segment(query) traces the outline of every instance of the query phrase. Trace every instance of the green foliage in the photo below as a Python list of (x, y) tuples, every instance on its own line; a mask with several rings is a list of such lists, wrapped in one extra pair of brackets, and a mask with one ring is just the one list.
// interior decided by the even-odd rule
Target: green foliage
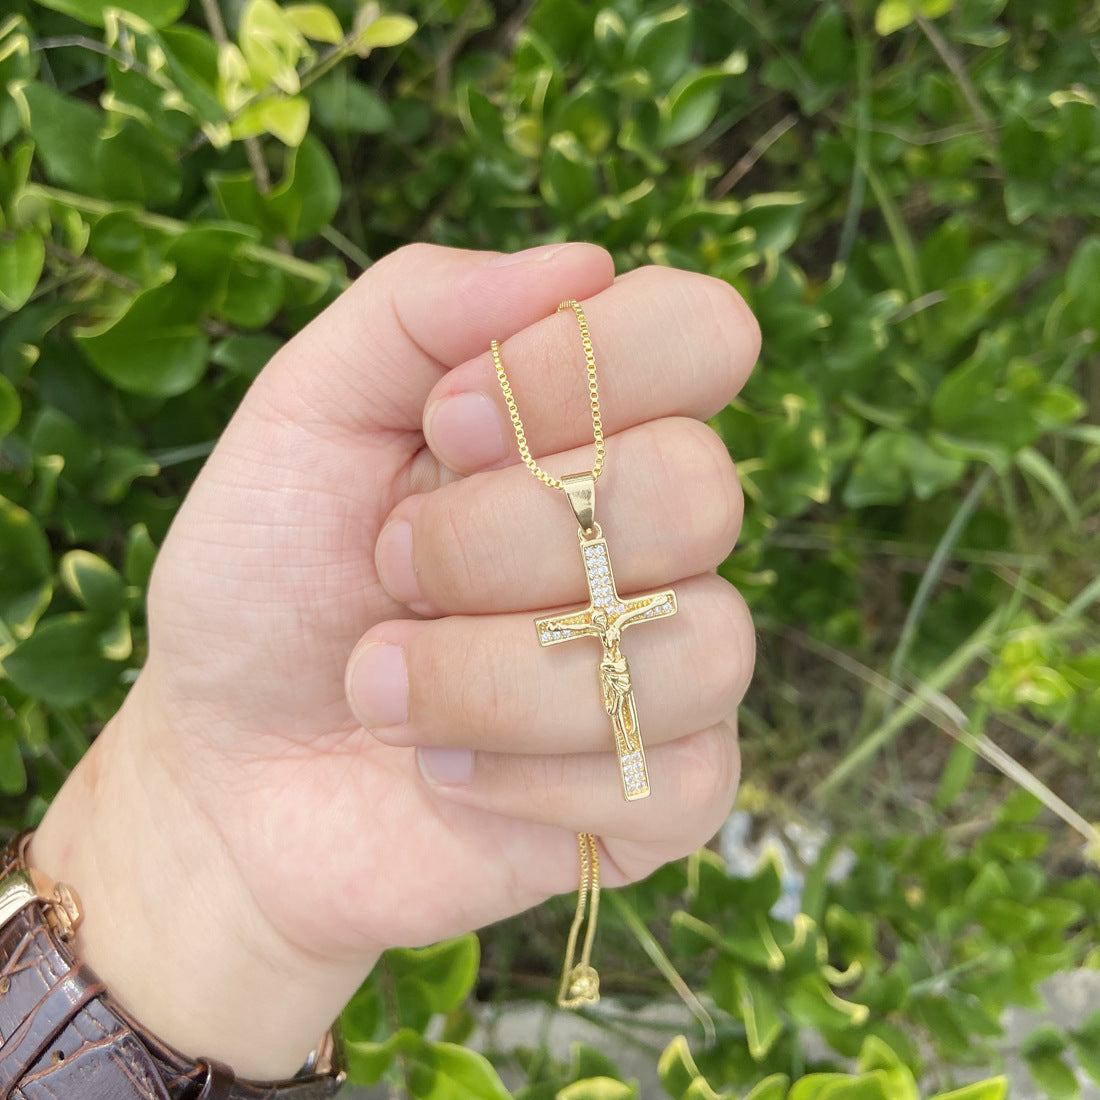
[[(741, 396), (712, 421), (737, 459), (748, 502), (741, 546), (722, 569), (749, 597), (765, 640), (756, 688), (744, 709), (747, 797), (763, 816), (790, 821), (805, 805), (834, 835), (808, 873), (796, 919), (776, 916), (788, 872), (770, 859), (741, 877), (708, 852), (624, 894), (694, 990), (706, 994), (718, 1041), (680, 1035), (652, 1050), (663, 1088), (674, 1100), (914, 1097), (934, 1077), (940, 1100), (1000, 1100), (1002, 1077), (952, 1090), (953, 1066), (998, 1067), (1003, 1009), (1035, 1002), (1038, 982), (1095, 954), (1098, 887), (1067, 824), (1099, 851), (1097, 797), (1078, 780), (1096, 766), (1100, 725), (1100, 637), (1096, 633), (1097, 355), (1100, 342), (1100, 115), (1095, 88), (1096, 11), (1067, 0), (785, 0), (698, 5), (656, 0), (537, 0), (514, 26), (486, 0), (224, 4), (225, 28), (182, 0), (16, 0), (0, 21), (0, 783), (7, 825), (34, 824), (146, 659), (144, 597), (157, 547), (200, 464), (263, 363), (371, 261), (410, 239), (505, 251), (572, 237), (601, 242), (623, 271), (651, 262), (708, 272), (737, 286), (762, 321), (764, 361)], [(606, 1055), (579, 1045), (566, 1066), (539, 1052), (465, 1048), (478, 1020), (476, 938), (388, 953), (343, 1018), (358, 1081), (386, 1080), (415, 1097), (502, 1097), (507, 1069), (525, 1100), (637, 1096)], [(1097, 1016), (1069, 1032), (1040, 1027), (1022, 1051), (1035, 1082), (1050, 1095), (1075, 1094), (1073, 1063), (1099, 1080)], [(499, 988), (541, 999), (562, 938), (554, 931), (529, 987), (502, 963)], [(833, 882), (829, 862), (845, 846), (855, 868)], [(808, 1065), (803, 1038), (812, 1028), (827, 1053)], [(609, 936), (636, 953), (628, 926), (609, 919)], [(1031, 791), (1016, 799), (996, 769)]]

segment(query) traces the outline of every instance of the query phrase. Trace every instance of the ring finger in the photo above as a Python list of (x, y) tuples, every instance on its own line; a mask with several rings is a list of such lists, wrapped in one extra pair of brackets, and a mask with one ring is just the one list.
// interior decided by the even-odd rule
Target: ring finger
[[(599, 646), (587, 638), (542, 651), (529, 614), (512, 614), (417, 621), (396, 620), (380, 624), (366, 634), (348, 662), (347, 695), (357, 717), (378, 739), (395, 746), (459, 747), (514, 754), (586, 753), (610, 750), (612, 742), (597, 675)], [(679, 615), (627, 634), (625, 643), (646, 745), (658, 745), (728, 718), (747, 687), (753, 664), (754, 635), (748, 609), (735, 588), (711, 573), (689, 579), (678, 586)]]

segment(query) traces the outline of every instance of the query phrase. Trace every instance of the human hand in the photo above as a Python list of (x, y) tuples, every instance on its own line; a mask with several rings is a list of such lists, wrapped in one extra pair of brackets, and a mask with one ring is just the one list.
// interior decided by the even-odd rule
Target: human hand
[[(144, 1023), (181, 1047), (228, 1060), (245, 1077), (289, 1072), (387, 946), (428, 942), (494, 921), (575, 887), (577, 830), (599, 835), (607, 886), (634, 880), (708, 840), (727, 814), (738, 778), (734, 710), (751, 673), (753, 634), (742, 600), (711, 571), (731, 550), (742, 512), (736, 477), (720, 440), (697, 422), (726, 405), (756, 359), (759, 332), (742, 302), (725, 283), (656, 267), (614, 279), (609, 256), (595, 246), (570, 245), (494, 262), (494, 255), (414, 245), (383, 260), (274, 358), (255, 382), (188, 495), (159, 554), (148, 597), (150, 657), (126, 703), (40, 828), (33, 857), (86, 895), (85, 956)], [(675, 585), (681, 614), (627, 638), (654, 794), (643, 803), (624, 803), (590, 645), (540, 651), (531, 619), (587, 597), (568, 505), (520, 466), (487, 348), (498, 337), (536, 454), (558, 475), (592, 466), (589, 402), (574, 318), (553, 311), (570, 297), (584, 300), (596, 349), (608, 451), (597, 507), (622, 592)], [(119, 915), (136, 888), (140, 915), (179, 945), (171, 962), (119, 957)], [(188, 985), (218, 992), (219, 1007), (199, 1019), (186, 1011)], [(98, 806), (93, 829), (74, 841), (74, 823), (90, 800)], [(179, 877), (189, 870), (203, 876), (184, 900)], [(468, 782), (430, 782), (417, 764), (422, 766)], [(95, 925), (97, 908), (115, 919)]]

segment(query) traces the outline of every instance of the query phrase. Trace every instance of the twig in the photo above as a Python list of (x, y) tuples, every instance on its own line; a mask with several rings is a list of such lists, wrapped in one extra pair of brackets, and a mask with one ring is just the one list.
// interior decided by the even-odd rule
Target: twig
[(616, 892), (609, 892), (607, 896), (612, 906), (624, 921), (648, 956), (702, 1027), (707, 1047), (712, 1047), (715, 1040), (715, 1025), (712, 1017), (676, 969), (660, 946), (633, 909)]
[[(1093, 850), (1100, 851), (1100, 834), (1094, 826), (1017, 761), (984, 734), (974, 735), (967, 728), (968, 720), (964, 712), (941, 691), (929, 682), (917, 682), (912, 692), (884, 677), (855, 659), (793, 628), (787, 627), (782, 632), (809, 650), (827, 658), (872, 687), (896, 700), (900, 704), (894, 714), (905, 713), (911, 716), (918, 712), (933, 725), (969, 747), (1005, 776), (1033, 795), (1086, 840)], [(999, 613), (995, 612), (974, 637), (984, 636)], [(830, 785), (831, 775), (819, 791)]]
[(922, 577), (916, 593), (907, 613), (889, 668), (888, 678), (896, 681), (907, 657), (929, 599), (952, 550), (993, 478), (995, 470), (988, 466), (976, 480), (946, 529)]
[(946, 66), (955, 77), (977, 123), (981, 129), (990, 147), (995, 149), (997, 145), (997, 133), (994, 124), (983, 108), (963, 63), (932, 21), (919, 12), (915, 12), (915, 21)]
[[(872, 554), (910, 559), (917, 563), (923, 572), (934, 549), (919, 543), (875, 538), (845, 533), (843, 539), (843, 546)], [(972, 564), (1021, 568), (1040, 568), (1049, 565), (1049, 558), (1043, 555), (1014, 553), (1002, 551), (970, 550), (952, 547), (949, 554), (950, 560)], [(825, 534), (796, 530), (766, 537), (767, 545), (791, 549), (832, 550), (838, 545), (837, 539)]]
[(44, 243), (47, 254), (78, 270), (83, 270), (130, 294), (137, 294), (141, 288), (140, 284), (107, 267), (91, 257), (79, 255), (64, 247), (46, 239)]
[[(819, 799), (845, 780), (919, 714), (931, 720), (921, 698), (904, 691), (900, 686), (872, 671), (853, 659), (792, 628), (788, 628), (783, 632), (806, 648), (823, 655), (860, 678), (877, 686), (890, 698), (897, 700), (900, 705), (891, 713), (842, 760), (819, 785), (815, 796)], [(925, 682), (927, 686), (938, 690), (952, 682), (987, 648), (1000, 626), (1006, 610), (1002, 606), (992, 613), (967, 640), (931, 673)]]
[[(242, 139), (247, 157), (257, 188), (261, 194), (266, 195), (271, 191), (271, 179), (258, 138), (253, 136)], [(201, 0), (203, 13), (214, 40), (220, 46), (229, 45), (229, 40), (227, 30), (218, 5), (218, 0)]]
[(372, 265), (371, 257), (354, 242), (333, 226), (325, 226), (321, 231), (321, 237), (336, 248), (348, 259), (358, 266), (360, 271), (364, 271)]
[(870, 156), (870, 53), (865, 41), (861, 39), (857, 46), (857, 124), (852, 172), (848, 201), (840, 233), (836, 258), (837, 263), (846, 264), (851, 255), (866, 193), (867, 173)]
[[(176, 238), (189, 230), (188, 223), (126, 204), (99, 199), (43, 184), (32, 183), (27, 186), (29, 192), (81, 212), (97, 216), (123, 211), (137, 223)], [(246, 256), (295, 277), (326, 286), (332, 283), (334, 276), (329, 270), (292, 255), (287, 255), (251, 241), (244, 241), (240, 247), (240, 255)], [(351, 280), (344, 280), (341, 287), (345, 289)]]
[(766, 131), (718, 182), (713, 189), (712, 198), (719, 199), (728, 194), (755, 165), (768, 150), (775, 143), (798, 122), (799, 116), (797, 112), (790, 112)]
[(134, 58), (111, 48), (102, 43), (81, 35), (68, 35), (39, 39), (30, 46), (31, 51), (46, 51), (63, 48), (76, 47), (104, 56), (127, 68), (132, 69), (152, 81), (154, 75), (145, 65)]

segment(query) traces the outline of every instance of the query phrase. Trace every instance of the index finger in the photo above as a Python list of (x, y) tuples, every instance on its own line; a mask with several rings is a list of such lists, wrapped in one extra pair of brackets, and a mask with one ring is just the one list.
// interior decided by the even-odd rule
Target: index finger
[[(742, 387), (759, 354), (760, 334), (757, 322), (737, 291), (720, 279), (670, 268), (648, 267), (618, 277), (612, 286), (583, 302), (596, 358), (602, 414), (607, 435), (659, 417), (678, 416), (706, 419), (725, 407)], [(501, 352), (533, 454), (548, 454), (580, 446), (592, 438), (591, 413), (581, 338), (572, 312), (563, 312), (534, 323), (504, 342)], [(462, 474), (519, 461), (509, 416), (488, 347), (483, 354), (447, 373), (434, 387), (425, 405), (424, 432), (431, 450), (444, 465)]]

